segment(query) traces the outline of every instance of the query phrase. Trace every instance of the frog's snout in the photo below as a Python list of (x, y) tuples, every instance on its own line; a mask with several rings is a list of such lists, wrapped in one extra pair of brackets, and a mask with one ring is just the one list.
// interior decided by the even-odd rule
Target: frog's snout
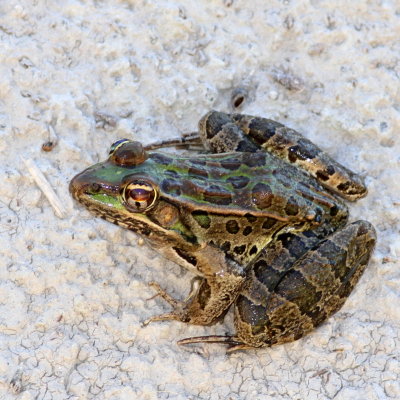
[(88, 178), (86, 171), (86, 170), (76, 175), (71, 181), (69, 185), (69, 190), (74, 199), (79, 200), (82, 195), (82, 194), (87, 193), (89, 188), (93, 189), (92, 186), (95, 186)]

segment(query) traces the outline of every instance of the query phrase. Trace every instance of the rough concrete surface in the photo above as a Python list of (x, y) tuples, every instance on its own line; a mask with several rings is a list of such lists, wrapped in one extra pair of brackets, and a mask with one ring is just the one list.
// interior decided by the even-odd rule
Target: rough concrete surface
[[(399, 227), (400, 207), (400, 85), (400, 4), (395, 0), (346, 1), (310, 0), (199, 0), (195, 2), (168, 0), (5, 0), (0, 2), (0, 261), (0, 399), (231, 399), (399, 399), (400, 254)], [(209, 109), (232, 110), (231, 96), (238, 87), (247, 92), (239, 111), (276, 119), (304, 133), (342, 163), (365, 176), (370, 195), (351, 206), (351, 219), (367, 219), (377, 227), (378, 243), (369, 267), (343, 309), (311, 335), (291, 344), (226, 355), (223, 345), (176, 346), (176, 340), (189, 336), (232, 333), (232, 319), (229, 313), (224, 322), (211, 327), (190, 326), (176, 322), (155, 323), (142, 328), (141, 321), (170, 309), (160, 298), (150, 299), (154, 292), (146, 285), (153, 280), (161, 282), (174, 296), (183, 297), (188, 293), (191, 276), (139, 241), (136, 235), (95, 217), (72, 201), (67, 189), (70, 178), (84, 168), (106, 157), (109, 145), (120, 137), (135, 138), (145, 143), (171, 138), (196, 129), (198, 119)], [(27, 169), (24, 160), (32, 160), (45, 176), (65, 209), (64, 218), (58, 217)], [(51, 140), (55, 145), (51, 152), (44, 152), (41, 145)]]

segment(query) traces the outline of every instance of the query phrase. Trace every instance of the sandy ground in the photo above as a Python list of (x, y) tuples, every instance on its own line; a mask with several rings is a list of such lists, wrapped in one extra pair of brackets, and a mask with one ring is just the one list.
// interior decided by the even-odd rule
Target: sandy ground
[[(400, 146), (398, 138), (400, 115), (400, 8), (397, 1), (279, 1), (199, 0), (191, 3), (180, 0), (122, 0), (94, 1), (9, 0), (0, 2), (0, 177), (0, 399), (291, 399), (399, 399), (400, 253), (399, 228), (400, 206)], [(230, 112), (232, 93), (239, 87), (247, 91), (240, 112), (274, 118), (296, 129), (331, 153), (336, 159), (365, 176), (369, 189), (368, 197), (351, 206), (351, 219), (367, 219), (377, 227), (378, 243), (372, 261), (344, 308), (314, 333), (292, 344), (226, 355), (223, 345), (204, 345), (182, 348), (175, 344), (178, 339), (191, 336), (232, 332), (231, 314), (221, 324), (206, 328), (166, 322), (141, 327), (142, 320), (169, 309), (160, 299), (148, 300), (154, 292), (147, 285), (152, 279), (163, 283), (175, 297), (186, 296), (191, 276), (139, 241), (136, 235), (94, 217), (72, 201), (68, 192), (69, 179), (82, 169), (106, 157), (109, 145), (120, 137), (134, 138), (145, 143), (171, 138), (196, 129), (198, 119), (211, 108)], [(54, 188), (65, 210), (63, 219), (57, 216), (23, 161), (32, 160)], [(42, 151), (42, 145), (51, 140), (56, 146), (49, 152)]]

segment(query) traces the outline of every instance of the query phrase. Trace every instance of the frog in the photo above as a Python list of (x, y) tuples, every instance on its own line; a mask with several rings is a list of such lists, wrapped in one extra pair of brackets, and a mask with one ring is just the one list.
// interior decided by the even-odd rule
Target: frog
[[(191, 337), (179, 340), (178, 344), (205, 343), (223, 343), (232, 351), (259, 348), (295, 341), (310, 333), (342, 307), (368, 264), (376, 241), (376, 231), (369, 221), (361, 220), (348, 223), (349, 213), (346, 201), (354, 201), (367, 195), (367, 189), (361, 177), (336, 161), (319, 147), (297, 131), (271, 119), (243, 114), (222, 112), (211, 110), (200, 119), (197, 132), (182, 137), (144, 146), (138, 141), (122, 139), (112, 144), (107, 159), (87, 168), (72, 179), (69, 188), (73, 198), (97, 216), (136, 233), (166, 258), (194, 273), (189, 293), (183, 301), (173, 297), (157, 282), (148, 283), (171, 307), (172, 311), (150, 317), (143, 326), (156, 321), (174, 320), (191, 324), (208, 326), (222, 320), (232, 306), (234, 316), (234, 334)], [(165, 152), (160, 148), (185, 146), (187, 151)]]

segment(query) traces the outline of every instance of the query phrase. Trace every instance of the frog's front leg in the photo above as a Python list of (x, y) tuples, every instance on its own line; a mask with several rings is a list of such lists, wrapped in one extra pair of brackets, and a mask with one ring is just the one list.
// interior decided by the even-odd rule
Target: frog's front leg
[(271, 153), (280, 158), (307, 171), (312, 176), (319, 180), (321, 184), (347, 200), (353, 201), (367, 194), (367, 189), (359, 176), (334, 160), (325, 152), (298, 132), (276, 121), (264, 118), (240, 114), (228, 114), (211, 110), (199, 122), (199, 131), (200, 137), (205, 147), (212, 152), (219, 153), (234, 151), (239, 152), (254, 152), (261, 149)]
[(163, 299), (167, 301), (173, 308), (172, 312), (152, 317), (145, 322), (146, 325), (151, 322), (165, 320), (177, 320), (183, 322), (199, 325), (209, 325), (215, 322), (219, 317), (223, 316), (225, 312), (236, 299), (246, 278), (245, 271), (240, 265), (233, 260), (227, 257), (223, 251), (211, 245), (207, 245), (191, 255), (192, 262), (196, 262), (196, 267), (203, 276), (197, 280), (198, 284), (192, 287), (192, 291), (186, 300), (180, 301), (173, 298), (161, 288), (158, 283), (152, 283), (151, 285)]
[[(375, 230), (371, 224), (365, 221), (357, 221), (334, 233), (307, 252), (299, 259), (280, 278), (274, 287), (254, 276), (244, 291), (239, 296), (235, 304), (235, 324), (237, 332), (234, 339), (252, 347), (269, 346), (296, 340), (308, 333), (342, 307), (365, 268), (368, 262), (376, 240)], [(262, 263), (263, 258), (262, 254), (257, 261)], [(263, 272), (259, 271), (259, 278)]]

